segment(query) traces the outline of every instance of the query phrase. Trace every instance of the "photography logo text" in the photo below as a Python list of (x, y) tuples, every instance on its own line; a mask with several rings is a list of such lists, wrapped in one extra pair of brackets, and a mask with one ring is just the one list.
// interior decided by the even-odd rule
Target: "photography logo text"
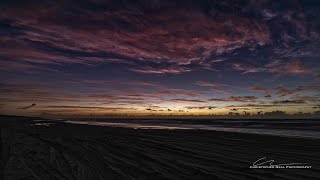
[(313, 167), (307, 164), (309, 163), (285, 163), (277, 164), (276, 165), (275, 160), (268, 160), (267, 157), (262, 157), (254, 162), (250, 168), (255, 169), (267, 169), (271, 168), (280, 169), (310, 169)]

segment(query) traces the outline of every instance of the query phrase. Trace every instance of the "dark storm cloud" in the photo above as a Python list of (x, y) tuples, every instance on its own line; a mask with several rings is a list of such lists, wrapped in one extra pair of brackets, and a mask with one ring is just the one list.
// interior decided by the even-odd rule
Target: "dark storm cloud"
[[(215, 65), (223, 63), (225, 68), (237, 70), (244, 73), (257, 72), (295, 74), (304, 74), (313, 71), (315, 67), (311, 66), (319, 55), (319, 29), (320, 24), (319, 5), (313, 1), (283, 1), (279, 4), (268, 1), (199, 1), (100, 1), (93, 0), (87, 1), (59, 0), (57, 1), (18, 1), (2, 3), (2, 10), (0, 14), (0, 40), (1, 69), (12, 69), (16, 70), (31, 69), (44, 69), (53, 64), (60, 65), (66, 63), (92, 64), (96, 62), (111, 63), (123, 63), (128, 65), (128, 69), (136, 73), (151, 74), (177, 74), (191, 72), (200, 68), (216, 71)], [(307, 57), (308, 61), (304, 61)]]

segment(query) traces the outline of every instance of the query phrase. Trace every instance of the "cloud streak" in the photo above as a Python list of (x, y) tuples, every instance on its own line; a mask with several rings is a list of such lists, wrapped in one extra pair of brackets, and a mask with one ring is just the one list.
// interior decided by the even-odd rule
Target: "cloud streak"
[(186, 68), (182, 67), (176, 67), (160, 68), (144, 67), (142, 68), (136, 68), (130, 69), (131, 71), (144, 74), (179, 74), (192, 71), (191, 70), (191, 69)]
[(227, 98), (214, 98), (208, 99), (208, 101), (213, 102), (256, 102), (256, 101), (258, 98), (254, 96), (231, 96)]
[[(308, 69), (299, 61), (292, 63), (286, 63), (283, 58), (319, 55), (314, 50), (320, 36), (313, 23), (307, 27), (304, 22), (309, 18), (315, 16), (319, 18), (312, 6), (305, 11), (300, 11), (300, 17), (293, 16), (290, 2), (284, 2), (284, 9), (272, 9), (272, 1), (254, 3), (249, 1), (242, 4), (238, 2), (229, 3), (200, 1), (188, 1), (184, 3), (171, 1), (133, 2), (126, 2), (110, 1), (104, 2), (91, 0), (81, 3), (71, 0), (67, 2), (59, 0), (54, 2), (36, 2), (23, 3), (27, 7), (23, 8), (18, 4), (4, 5), (0, 18), (1, 33), (6, 35), (0, 39), (2, 46), (0, 54), (6, 62), (2, 68), (20, 70), (28, 68), (44, 68), (49, 65), (55, 64), (59, 65), (67, 63), (94, 64), (94, 62), (111, 63), (123, 63), (129, 65), (128, 69), (136, 73), (151, 74), (178, 74), (190, 72), (200, 67), (204, 69), (214, 69), (215, 64), (235, 61), (234, 54), (240, 54), (245, 49), (249, 55), (254, 57), (258, 54), (265, 55), (267, 50), (270, 55), (266, 58), (271, 60), (276, 56), (281, 59), (256, 67), (245, 64), (233, 63), (233, 69), (246, 73), (259, 72), (299, 74), (308, 73)], [(297, 46), (305, 47), (294, 42), (308, 42), (308, 51), (301, 52)], [(231, 11), (243, 5), (243, 10), (236, 15)], [(297, 33), (289, 33), (286, 27), (281, 27), (282, 23), (287, 25)], [(268, 50), (277, 40), (282, 44)], [(162, 68), (153, 67), (149, 64), (162, 64)], [(248, 14), (254, 14), (256, 18), (250, 18)], [(40, 11), (34, 11), (30, 9), (43, 9)], [(283, 47), (290, 44), (294, 47)], [(69, 13), (59, 13), (65, 10)]]
[(34, 102), (33, 104), (23, 107), (17, 109), (21, 109), (25, 110), (35, 107), (36, 105)]

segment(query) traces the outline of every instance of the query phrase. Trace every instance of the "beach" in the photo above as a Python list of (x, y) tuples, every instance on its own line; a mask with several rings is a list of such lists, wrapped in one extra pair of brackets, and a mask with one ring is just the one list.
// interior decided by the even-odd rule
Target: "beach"
[[(29, 123), (20, 123), (22, 124), (12, 123), (1, 126), (2, 140), (2, 179), (33, 179), (44, 180), (48, 179), (71, 180), (111, 179), (126, 180), (132, 179), (147, 180), (154, 179), (158, 180), (203, 179), (318, 179), (320, 175), (320, 139), (314, 139), (240, 133), (200, 130), (178, 129), (173, 130), (167, 129), (139, 129), (60, 123), (54, 123), (50, 125)], [(254, 163), (260, 159), (259, 163), (271, 160), (275, 162), (267, 162), (262, 166), (269, 166), (269, 168), (257, 167)], [(281, 169), (280, 164), (291, 164), (297, 163), (296, 167), (284, 165)], [(269, 165), (279, 165), (279, 167), (273, 166)]]

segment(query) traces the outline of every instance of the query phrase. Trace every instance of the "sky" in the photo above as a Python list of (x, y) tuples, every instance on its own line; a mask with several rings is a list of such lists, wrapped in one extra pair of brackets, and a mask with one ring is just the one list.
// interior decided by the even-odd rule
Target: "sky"
[(261, 0), (257, 1), (249, 0), (218, 1), (212, 0), (131, 0), (45, 0), (41, 1), (29, 0), (1, 0), (0, 8), (0, 114), (21, 115), (46, 115), (65, 116), (92, 115), (107, 116), (113, 114), (142, 115), (206, 115), (210, 114), (221, 115), (232, 113), (249, 113), (254, 114), (275, 111), (284, 111), (291, 115), (298, 112), (312, 113), (320, 110), (320, 2), (316, 0)]

